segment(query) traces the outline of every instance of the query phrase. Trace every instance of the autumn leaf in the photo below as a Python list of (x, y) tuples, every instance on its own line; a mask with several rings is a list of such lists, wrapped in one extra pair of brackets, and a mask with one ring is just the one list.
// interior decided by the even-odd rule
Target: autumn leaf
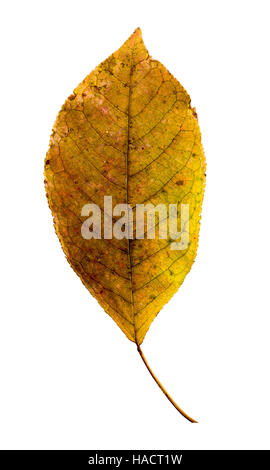
[[(191, 268), (197, 252), (200, 216), (205, 182), (205, 163), (196, 111), (191, 106), (187, 92), (162, 64), (149, 56), (138, 28), (117, 52), (113, 54), (86, 77), (68, 98), (57, 116), (45, 162), (45, 182), (49, 205), (53, 214), (55, 229), (67, 259), (86, 287), (131, 341), (135, 342), (142, 358), (156, 381), (174, 406), (191, 421), (169, 396), (152, 372), (144, 357), (140, 346), (154, 318), (179, 288)], [(135, 210), (137, 204), (165, 205), (168, 216), (171, 204), (183, 204), (189, 206), (189, 239), (185, 249), (171, 249), (175, 240), (169, 237), (141, 238), (136, 237), (135, 227), (138, 216)], [(87, 215), (82, 208), (90, 203), (99, 207), (102, 217), (102, 234), (108, 217), (115, 223), (120, 218), (109, 213), (106, 202), (110, 196), (114, 205), (125, 204), (132, 209), (133, 222), (132, 231), (126, 238), (108, 237), (86, 239), (82, 235), (82, 227)], [(154, 234), (158, 234), (159, 224), (155, 217)], [(181, 216), (178, 210), (175, 217), (181, 225)], [(162, 228), (168, 228), (167, 216)]]

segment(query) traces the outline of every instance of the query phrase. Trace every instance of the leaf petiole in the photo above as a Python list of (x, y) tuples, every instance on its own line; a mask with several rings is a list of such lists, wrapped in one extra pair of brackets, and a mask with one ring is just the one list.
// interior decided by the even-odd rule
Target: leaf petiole
[(137, 344), (137, 349), (145, 365), (152, 377), (160, 388), (167, 398), (178, 411), (179, 413), (189, 421), (193, 423), (197, 423), (199, 422), (195, 420), (185, 413), (176, 403), (168, 393), (166, 390), (155, 375), (148, 364), (139, 344)]

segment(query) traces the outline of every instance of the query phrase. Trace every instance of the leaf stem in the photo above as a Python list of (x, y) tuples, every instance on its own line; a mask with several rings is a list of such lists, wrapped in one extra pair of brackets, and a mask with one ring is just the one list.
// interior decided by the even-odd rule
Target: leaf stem
[(145, 365), (152, 377), (160, 388), (167, 398), (178, 411), (182, 416), (183, 416), (189, 421), (193, 423), (198, 423), (198, 422), (186, 414), (176, 403), (168, 393), (166, 390), (155, 375), (148, 364), (139, 344), (137, 344), (137, 349)]

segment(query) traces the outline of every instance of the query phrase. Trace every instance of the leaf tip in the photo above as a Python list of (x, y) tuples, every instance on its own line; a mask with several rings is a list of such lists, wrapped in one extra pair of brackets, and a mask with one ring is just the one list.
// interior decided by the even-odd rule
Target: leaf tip
[(137, 27), (133, 33), (132, 36), (141, 37), (142, 37), (142, 32), (140, 27)]
[(137, 43), (143, 42), (142, 37), (142, 32), (140, 27), (137, 27), (131, 35), (128, 40), (128, 41), (134, 48), (134, 45), (139, 44)]

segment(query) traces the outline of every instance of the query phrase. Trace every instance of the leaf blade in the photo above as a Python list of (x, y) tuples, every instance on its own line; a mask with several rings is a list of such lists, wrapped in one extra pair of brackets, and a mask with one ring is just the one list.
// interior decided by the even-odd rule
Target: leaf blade
[[(131, 341), (141, 344), (147, 331), (156, 315), (178, 289), (192, 265), (197, 251), (201, 206), (203, 197), (205, 162), (198, 123), (190, 104), (190, 98), (178, 81), (157, 61), (151, 59), (143, 43), (140, 29), (137, 29), (124, 45), (88, 75), (67, 100), (57, 117), (46, 158), (45, 175), (49, 204), (54, 216), (55, 228), (68, 261), (88, 289)], [(91, 244), (82, 238), (80, 229), (84, 219), (80, 214), (82, 206), (90, 202), (98, 205), (105, 217), (104, 198), (113, 194), (113, 204), (128, 203), (134, 208), (137, 203), (168, 204), (178, 201), (189, 204), (192, 210), (190, 225), (192, 236), (191, 242), (186, 252), (172, 251), (168, 240), (126, 240), (91, 240)]]

